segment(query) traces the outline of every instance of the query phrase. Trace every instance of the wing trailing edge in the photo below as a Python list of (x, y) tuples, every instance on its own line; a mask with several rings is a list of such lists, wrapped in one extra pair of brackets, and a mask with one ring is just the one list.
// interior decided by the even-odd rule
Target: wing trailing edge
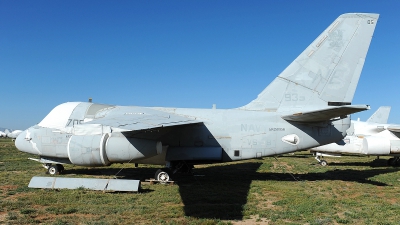
[(347, 106), (343, 106), (331, 107), (327, 108), (318, 110), (301, 112), (296, 113), (282, 116), (283, 119), (288, 121), (301, 122), (320, 122), (327, 121), (331, 120), (335, 118), (343, 118), (348, 115), (370, 109), (370, 105), (345, 105)]

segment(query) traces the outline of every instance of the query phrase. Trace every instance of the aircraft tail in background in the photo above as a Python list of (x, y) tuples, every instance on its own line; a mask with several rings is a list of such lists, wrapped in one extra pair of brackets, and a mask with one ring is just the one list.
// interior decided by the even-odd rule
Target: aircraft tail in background
[(366, 122), (371, 123), (377, 123), (386, 124), (388, 120), (391, 108), (391, 106), (381, 106)]

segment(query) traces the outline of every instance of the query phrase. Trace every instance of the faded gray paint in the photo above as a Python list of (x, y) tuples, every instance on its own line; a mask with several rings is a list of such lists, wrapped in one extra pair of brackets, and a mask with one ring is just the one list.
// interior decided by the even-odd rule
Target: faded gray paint
[(73, 178), (51, 177), (37, 177), (33, 177), (28, 185), (29, 188), (59, 189), (74, 189), (83, 188), (92, 190), (107, 191), (114, 191), (137, 192), (140, 190), (140, 180), (131, 180), (109, 179), (82, 178)]

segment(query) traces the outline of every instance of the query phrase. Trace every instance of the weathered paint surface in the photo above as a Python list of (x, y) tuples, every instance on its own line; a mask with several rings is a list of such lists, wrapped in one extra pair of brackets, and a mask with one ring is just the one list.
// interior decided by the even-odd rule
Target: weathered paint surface
[(107, 191), (115, 191), (134, 192), (138, 192), (140, 189), (140, 180), (129, 180), (107, 179), (83, 178), (73, 178), (51, 177), (38, 177), (34, 176), (31, 180), (28, 187), (33, 188), (56, 189), (74, 189), (83, 188), (92, 190)]

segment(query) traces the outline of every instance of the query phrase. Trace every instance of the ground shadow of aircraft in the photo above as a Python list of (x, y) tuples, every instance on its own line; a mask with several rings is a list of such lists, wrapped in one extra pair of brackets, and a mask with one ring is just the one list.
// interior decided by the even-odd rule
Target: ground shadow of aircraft
[(187, 183), (184, 181), (179, 183), (179, 187), (182, 200), (185, 206), (184, 208), (186, 216), (211, 219), (215, 218), (223, 220), (239, 220), (243, 219), (242, 211), (247, 202), (248, 193), (253, 180), (267, 181), (291, 181), (295, 182), (302, 181), (333, 180), (338, 180), (370, 184), (377, 186), (387, 186), (388, 184), (380, 182), (369, 180), (373, 176), (398, 171), (391, 168), (387, 169), (381, 169), (363, 170), (361, 171), (348, 169), (344, 170), (336, 170), (319, 173), (313, 173), (293, 174), (294, 178), (288, 173), (261, 173), (256, 172), (262, 163), (245, 163), (212, 167), (197, 170), (197, 173), (206, 176), (197, 178), (197, 182)]
[(381, 182), (370, 180), (369, 178), (373, 177), (377, 175), (395, 172), (399, 171), (390, 167), (386, 169), (382, 169), (360, 170), (351, 170), (353, 169), (340, 170), (336, 169), (331, 171), (327, 171), (323, 173), (315, 173), (295, 174), (296, 179), (303, 181), (308, 181), (335, 180), (363, 183), (364, 184), (369, 184), (377, 186), (389, 186), (388, 184)]
[[(184, 206), (185, 215), (198, 218), (209, 219), (232, 220), (243, 220), (243, 208), (247, 203), (248, 193), (250, 189), (252, 181), (278, 181), (293, 182), (331, 180), (337, 180), (370, 184), (377, 186), (388, 186), (388, 184), (368, 179), (381, 174), (396, 172), (399, 171), (394, 168), (362, 170), (354, 170), (350, 169), (342, 170), (335, 169), (335, 170), (318, 173), (299, 173), (295, 174), (283, 173), (273, 173), (269, 172), (261, 173), (257, 171), (262, 164), (261, 162), (245, 162), (247, 163), (227, 164), (222, 164), (201, 168), (196, 168), (193, 175), (177, 175), (179, 190)], [(153, 176), (154, 168), (128, 168), (123, 170), (116, 168), (94, 168), (88, 169), (84, 168), (70, 169), (66, 171), (66, 174), (79, 174), (103, 176), (108, 176), (117, 174), (120, 179), (138, 179), (142, 180), (147, 179)]]
[(132, 179), (144, 181), (144, 180), (155, 177), (154, 176), (154, 168), (142, 168), (144, 167), (136, 168), (108, 168), (94, 167), (90, 168), (78, 167), (74, 167), (68, 169), (63, 172), (63, 175), (88, 175), (98, 177), (105, 177), (110, 178), (111, 175), (111, 177), (115, 177), (119, 179)]
[(312, 158), (314, 157), (310, 154), (297, 154), (293, 153), (295, 154), (284, 154), (277, 157), (278, 158)]
[(374, 167), (372, 168), (381, 167), (389, 167), (387, 160), (388, 159), (373, 159), (372, 161), (360, 162), (332, 162), (328, 165), (333, 166), (357, 166)]

